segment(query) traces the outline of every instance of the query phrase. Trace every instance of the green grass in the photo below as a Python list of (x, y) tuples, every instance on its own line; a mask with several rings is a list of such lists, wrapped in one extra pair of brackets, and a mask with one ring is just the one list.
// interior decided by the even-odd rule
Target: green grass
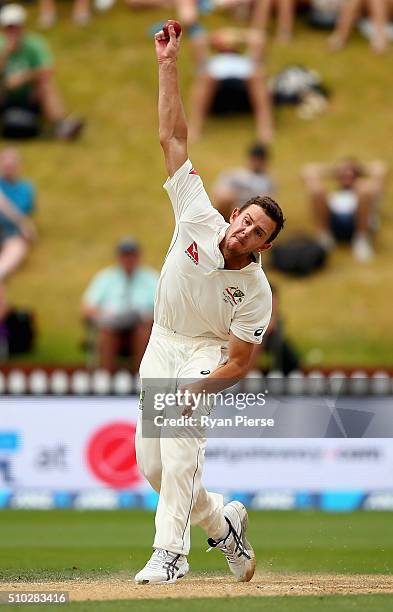
[[(59, 581), (69, 579), (121, 577), (130, 578), (144, 563), (149, 555), (153, 532), (153, 513), (134, 511), (99, 512), (55, 511), (5, 511), (0, 512), (0, 581)], [(390, 513), (323, 514), (316, 512), (250, 512), (250, 534), (258, 559), (257, 572), (290, 572), (390, 574), (393, 570), (393, 528)], [(375, 612), (392, 610), (393, 595), (380, 595), (251, 597), (195, 600), (91, 601), (69, 603), (67, 610), (76, 611), (120, 612), (124, 610), (150, 611), (154, 609), (162, 612), (183, 610), (186, 606), (191, 612), (201, 609), (232, 612), (246, 605), (248, 610), (264, 610), (286, 612), (374, 610)], [(216, 551), (206, 554), (206, 539), (199, 529), (192, 529), (192, 550), (189, 557), (192, 575), (221, 575), (227, 572), (225, 561)], [(1, 606), (2, 610), (12, 610), (21, 606)], [(58, 606), (47, 605), (46, 610), (58, 610)], [(33, 610), (42, 608), (29, 606)]]
[[(22, 306), (33, 305), (38, 315), (39, 339), (36, 354), (21, 361), (30, 362), (73, 363), (84, 360), (78, 344), (82, 335), (79, 319), (80, 296), (93, 274), (111, 261), (113, 245), (120, 236), (129, 233), (138, 237), (145, 248), (145, 263), (160, 268), (172, 233), (173, 221), (169, 202), (161, 187), (166, 175), (157, 137), (156, 97), (157, 89), (156, 67), (152, 42), (145, 34), (149, 25), (166, 14), (161, 12), (129, 13), (121, 2), (109, 14), (97, 15), (86, 29), (78, 29), (69, 22), (70, 6), (65, 2), (60, 8), (64, 18), (48, 35), (57, 57), (57, 77), (69, 108), (87, 116), (89, 124), (85, 137), (79, 142), (69, 146), (59, 143), (37, 142), (22, 145), (26, 174), (35, 179), (39, 192), (39, 211), (36, 217), (40, 238), (27, 264), (9, 283), (9, 300)], [(330, 160), (353, 153), (364, 159), (383, 158), (392, 164), (393, 158), (390, 135), (393, 128), (393, 115), (386, 95), (393, 88), (392, 50), (381, 58), (371, 54), (365, 41), (355, 36), (343, 52), (331, 55), (326, 52), (326, 35), (299, 27), (293, 43), (289, 47), (272, 46), (267, 59), (267, 70), (270, 75), (289, 63), (301, 63), (318, 70), (333, 92), (329, 111), (307, 123), (298, 118), (294, 109), (277, 112), (277, 130), (272, 169), (280, 185), (279, 198), (286, 212), (288, 234), (294, 230), (311, 230), (311, 221), (298, 171), (304, 163), (314, 160)], [(390, 303), (393, 269), (390, 264), (393, 235), (391, 186), (383, 209), (383, 226), (377, 241), (378, 257), (365, 268), (355, 264), (346, 249), (336, 252), (325, 272), (299, 282), (271, 274), (280, 291), (283, 312), (290, 333), (308, 363), (382, 365), (393, 365), (391, 312)], [(251, 117), (227, 121), (209, 121), (204, 138), (189, 151), (209, 189), (219, 171), (242, 162), (245, 148), (254, 137), (254, 124)], [(186, 42), (180, 63), (184, 95), (187, 101), (192, 74)], [(210, 25), (225, 22), (225, 17), (207, 19)], [(31, 8), (31, 19), (34, 24), (35, 9)]]
[[(0, 515), (0, 580), (60, 580), (75, 577), (102, 577), (117, 573), (131, 575), (143, 566), (149, 556), (153, 534), (154, 518), (152, 513), (137, 511), (97, 512), (58, 511), (50, 512), (28, 511), (2, 511)], [(316, 512), (250, 512), (250, 538), (256, 551), (258, 562), (257, 571), (279, 572), (388, 573), (393, 572), (393, 527), (390, 513), (323, 514)], [(206, 554), (206, 540), (201, 530), (193, 529), (192, 548), (189, 559), (193, 574), (207, 573), (221, 574), (226, 572), (225, 560), (215, 551)]]
[[(185, 608), (191, 612), (200, 612), (201, 609), (217, 612), (235, 612), (244, 607), (251, 612), (267, 611), (272, 612), (315, 612), (316, 610), (324, 612), (370, 612), (388, 612), (392, 609), (393, 601), (393, 595), (360, 595), (358, 596), (329, 596), (265, 597), (261, 598), (251, 597), (195, 600), (185, 599), (174, 600), (172, 599), (135, 601), (131, 602), (126, 600), (110, 601), (73, 602), (67, 605), (65, 609), (71, 612), (89, 612), (95, 610), (99, 612), (126, 612), (132, 611), (148, 612), (156, 610), (160, 612), (183, 612)], [(44, 605), (46, 610), (55, 612), (59, 610), (59, 606)], [(28, 610), (43, 610), (40, 606), (29, 605)], [(23, 607), (14, 605), (6, 608), (11, 611)]]

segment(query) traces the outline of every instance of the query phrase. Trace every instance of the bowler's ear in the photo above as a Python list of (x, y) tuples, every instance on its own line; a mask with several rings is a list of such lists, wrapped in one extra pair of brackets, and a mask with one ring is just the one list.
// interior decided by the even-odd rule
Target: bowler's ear
[(240, 213), (240, 209), (238, 208), (234, 208), (230, 216), (230, 223), (231, 223), (238, 217)]
[(259, 248), (256, 250), (260, 253), (271, 249), (273, 245), (271, 244), (273, 243), (266, 243)]

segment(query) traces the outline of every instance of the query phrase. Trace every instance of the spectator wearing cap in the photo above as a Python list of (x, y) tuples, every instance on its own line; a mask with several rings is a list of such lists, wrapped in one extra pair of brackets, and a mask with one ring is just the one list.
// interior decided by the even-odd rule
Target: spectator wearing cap
[(21, 161), (18, 151), (12, 148), (7, 148), (0, 152), (0, 284), (6, 279), (18, 268), (25, 258), (28, 252), (30, 242), (35, 239), (36, 233), (34, 226), (29, 216), (34, 212), (35, 204), (35, 189), (32, 183), (20, 177)]
[(267, 147), (257, 142), (249, 148), (247, 156), (247, 164), (243, 167), (234, 168), (223, 172), (219, 177), (213, 187), (213, 200), (215, 206), (227, 221), (228, 221), (233, 209), (241, 206), (250, 199), (260, 195), (267, 195), (274, 196), (276, 190), (275, 183), (268, 172), (269, 158), (269, 151)]
[(73, 139), (79, 135), (83, 126), (83, 120), (67, 116), (63, 101), (54, 81), (54, 72), (53, 59), (45, 40), (41, 36), (25, 31), (26, 11), (20, 4), (7, 4), (0, 9), (0, 67), (3, 77), (3, 91), (0, 101), (0, 105), (3, 112), (9, 108), (41, 109), (46, 119), (54, 126), (54, 133), (57, 138), (65, 140)]
[(98, 331), (98, 356), (99, 366), (110, 371), (115, 370), (117, 358), (122, 348), (128, 349), (132, 357), (132, 371), (137, 372), (148, 342), (153, 321), (153, 313), (155, 292), (158, 279), (158, 272), (141, 264), (141, 250), (139, 245), (133, 238), (125, 238), (117, 246), (117, 264), (100, 271), (93, 279), (84, 294), (82, 302), (82, 314), (84, 321), (93, 326)]

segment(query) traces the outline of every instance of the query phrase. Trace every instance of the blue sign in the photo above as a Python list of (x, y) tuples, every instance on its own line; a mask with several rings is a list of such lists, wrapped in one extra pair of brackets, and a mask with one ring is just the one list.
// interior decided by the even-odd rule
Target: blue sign
[(20, 449), (20, 438), (18, 432), (8, 431), (0, 431), (0, 451), (12, 451), (14, 452)]

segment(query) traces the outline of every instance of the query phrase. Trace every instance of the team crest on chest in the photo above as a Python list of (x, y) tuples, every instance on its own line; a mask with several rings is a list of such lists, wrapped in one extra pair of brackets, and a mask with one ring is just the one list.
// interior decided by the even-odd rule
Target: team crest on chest
[(242, 302), (245, 296), (244, 292), (242, 291), (237, 287), (230, 286), (230, 287), (225, 288), (224, 292), (223, 290), (224, 301), (233, 305), (237, 305)]
[(193, 261), (195, 265), (199, 265), (199, 259), (198, 246), (196, 242), (195, 241), (190, 244), (190, 245), (185, 251), (189, 258)]

